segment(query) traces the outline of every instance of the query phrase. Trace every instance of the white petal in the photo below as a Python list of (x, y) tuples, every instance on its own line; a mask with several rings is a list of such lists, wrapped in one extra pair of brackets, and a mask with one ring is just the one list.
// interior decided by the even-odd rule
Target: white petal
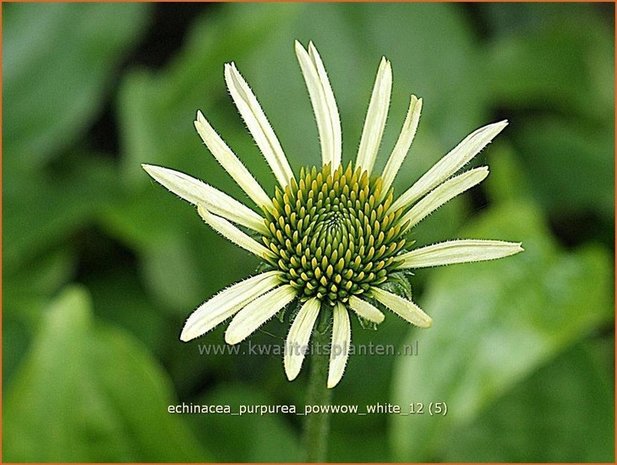
[(349, 305), (359, 316), (375, 323), (381, 323), (385, 318), (382, 312), (368, 302), (355, 296), (351, 296), (349, 300)]
[(312, 42), (309, 42), (309, 54), (313, 61), (323, 87), (332, 126), (333, 149), (332, 160), (332, 168), (334, 169), (341, 164), (342, 142), (341, 125), (340, 118), (335, 98), (324, 66), (320, 56), (317, 50), (314, 46)]
[(305, 353), (316, 319), (319, 314), (320, 306), (319, 300), (315, 298), (311, 298), (301, 307), (292, 324), (287, 338), (284, 357), (284, 366), (287, 377), (290, 381), (294, 380), (299, 374), (304, 359)]
[(422, 99), (418, 99), (415, 95), (412, 95), (407, 115), (400, 134), (392, 153), (385, 167), (382, 175), (383, 183), (382, 192), (385, 194), (391, 186), (408, 152), (416, 133), (422, 108)]
[(334, 169), (340, 164), (341, 156), (341, 130), (339, 114), (331, 87), (324, 67), (320, 57), (313, 44), (309, 42), (309, 52), (307, 53), (300, 43), (296, 40), (295, 45), (296, 54), (303, 73), (315, 115), (320, 138), (323, 165), (330, 163)]
[(487, 145), (507, 126), (508, 122), (505, 120), (500, 122), (491, 124), (483, 127), (470, 134), (446, 155), (442, 158), (392, 204), (391, 211), (410, 205), (448, 178), (452, 175), (467, 163)]
[(234, 317), (226, 331), (225, 335), (225, 339), (228, 344), (237, 344), (246, 338), (280, 310), (292, 301), (296, 296), (296, 291), (291, 285), (283, 285), (259, 297), (248, 304)]
[(248, 85), (236, 68), (234, 63), (225, 65), (225, 79), (231, 95), (239, 111), (254, 139), (271, 168), (280, 185), (284, 188), (294, 176), (287, 159), (278, 140), (259, 103)]
[(269, 291), (281, 283), (282, 272), (270, 271), (255, 276), (240, 282), (222, 291), (201, 305), (190, 315), (185, 324), (180, 337), (182, 341), (186, 342), (200, 336), (209, 331), (229, 317), (233, 315), (252, 300)]
[(198, 205), (198, 212), (204, 221), (216, 231), (240, 247), (250, 252), (263, 259), (271, 260), (273, 256), (272, 252), (239, 229), (231, 223), (223, 218), (215, 215), (209, 212), (204, 205)]
[(406, 228), (408, 230), (417, 224), (423, 219), (448, 201), (483, 181), (489, 173), (488, 167), (480, 167), (468, 171), (460, 175), (453, 177), (437, 187), (423, 198), (415, 205), (400, 219), (400, 224), (410, 221)]
[(351, 341), (351, 327), (348, 312), (344, 305), (339, 303), (334, 307), (333, 316), (332, 342), (331, 346), (327, 387), (332, 388), (336, 386), (342, 378), (348, 358)]
[(432, 324), (432, 319), (418, 307), (415, 303), (379, 288), (373, 287), (371, 290), (373, 296), (380, 302), (402, 318), (415, 325), (422, 328), (429, 328)]
[(270, 198), (251, 174), (211, 126), (199, 110), (196, 119), (194, 123), (195, 127), (203, 141), (219, 163), (254, 202), (263, 209), (268, 209), (272, 206), (272, 202)]
[(402, 260), (401, 269), (410, 268), (419, 268), (452, 264), (461, 263), (491, 260), (506, 257), (520, 252), (524, 250), (519, 243), (491, 240), (453, 240), (419, 248), (401, 255), (396, 258)]
[(204, 204), (212, 213), (223, 217), (233, 222), (247, 227), (264, 234), (268, 233), (263, 218), (252, 210), (221, 191), (184, 173), (166, 168), (151, 165), (143, 164), (143, 168), (151, 177), (172, 192), (194, 205)]
[(356, 166), (360, 166), (370, 174), (374, 164), (381, 141), (387, 117), (392, 84), (392, 72), (390, 62), (383, 58), (380, 64), (365, 121), (356, 162)]

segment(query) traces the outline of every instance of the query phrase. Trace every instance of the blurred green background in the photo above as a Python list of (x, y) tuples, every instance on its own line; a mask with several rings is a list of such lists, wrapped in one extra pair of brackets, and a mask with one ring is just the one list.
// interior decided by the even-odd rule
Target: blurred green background
[[(316, 42), (328, 70), (343, 121), (344, 157), (354, 156), (380, 56), (391, 59), (394, 73), (393, 100), (379, 163), (383, 164), (397, 137), (411, 92), (425, 99), (417, 137), (395, 186), (400, 192), (474, 128), (507, 117), (511, 125), (475, 161), (492, 167), (488, 181), (426, 219), (414, 233), (419, 244), (466, 237), (523, 241), (526, 253), (494, 262), (419, 271), (412, 282), (415, 298), (435, 320), (432, 330), (417, 331), (390, 313), (378, 331), (365, 330), (353, 321), (354, 343), (418, 344), (419, 356), (351, 356), (345, 376), (333, 395), (336, 404), (448, 402), (446, 417), (377, 415), (332, 417), (329, 461), (614, 461), (614, 161), (614, 5), (602, 4), (5, 4), (3, 10), (3, 461), (301, 461), (301, 416), (169, 415), (169, 403), (242, 404), (304, 404), (308, 369), (292, 384), (285, 379), (280, 356), (199, 355), (198, 344), (223, 344), (224, 325), (189, 345), (177, 340), (184, 320), (195, 307), (223, 287), (254, 272), (257, 261), (207, 228), (191, 207), (151, 181), (139, 166), (143, 161), (183, 170), (243, 200), (247, 200), (201, 143), (191, 123), (200, 108), (265, 187), (272, 189), (274, 181), (224, 88), (223, 63), (234, 60), (258, 96), (295, 169), (320, 161), (318, 139), (308, 96), (293, 51), (293, 39)], [(250, 341), (281, 344), (290, 323), (272, 320)]]

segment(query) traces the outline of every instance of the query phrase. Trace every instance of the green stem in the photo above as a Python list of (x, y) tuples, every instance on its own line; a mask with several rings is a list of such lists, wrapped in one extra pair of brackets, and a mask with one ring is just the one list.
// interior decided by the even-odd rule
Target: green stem
[[(306, 405), (330, 405), (332, 390), (327, 388), (329, 357), (324, 347), (330, 342), (330, 316), (325, 312), (321, 312), (320, 319), (316, 329), (313, 334), (313, 352), (311, 356), (311, 366)], [(327, 443), (329, 431), (330, 413), (314, 413), (306, 415), (305, 430), (305, 441), (307, 462), (325, 462), (327, 453)]]

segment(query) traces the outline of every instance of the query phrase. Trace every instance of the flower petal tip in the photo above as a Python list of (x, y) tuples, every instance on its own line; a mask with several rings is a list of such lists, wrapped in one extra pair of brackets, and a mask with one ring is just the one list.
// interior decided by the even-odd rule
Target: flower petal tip
[(503, 244), (507, 247), (508, 253), (504, 253), (504, 257), (515, 255), (519, 253), (524, 252), (525, 250), (522, 246), (522, 242), (507, 242)]
[(319, 56), (317, 49), (312, 41), (309, 41), (308, 48), (309, 53), (312, 57), (317, 56)]
[(387, 82), (390, 82), (392, 79), (392, 68), (391, 63), (387, 58), (383, 57), (381, 62), (380, 65), (380, 69), (381, 67), (383, 73), (387, 76)]
[(432, 317), (431, 319), (429, 316), (428, 320), (427, 320), (422, 324), (416, 325), (419, 327), (425, 329), (431, 328), (433, 323)]
[(150, 174), (152, 171), (156, 171), (156, 170), (161, 168), (154, 165), (144, 163), (142, 164), (141, 165), (142, 169), (143, 169)]
[(416, 97), (418, 96), (412, 94), (410, 98), (410, 109), (414, 112), (420, 113), (422, 108), (423, 100), (422, 98)]
[(327, 384), (327, 388), (329, 389), (333, 389), (339, 383), (341, 378), (337, 378), (339, 379), (328, 379)]
[(198, 337), (199, 335), (192, 332), (190, 326), (185, 326), (182, 331), (179, 339), (183, 342), (188, 342)]
[(495, 123), (494, 122), (492, 126), (498, 128), (498, 131), (501, 132), (507, 125), (508, 127), (509, 121), (506, 119), (505, 119)]
[(288, 380), (290, 382), (295, 380), (299, 374), (301, 370), (291, 366), (287, 363), (285, 363), (284, 367), (286, 376)]
[(142, 168), (148, 175), (161, 184), (163, 184), (160, 179), (164, 179), (169, 170), (165, 168), (159, 166), (147, 164), (141, 164)]
[(230, 345), (233, 345), (237, 344), (242, 341), (242, 338), (238, 336), (235, 332), (236, 331), (229, 331), (229, 327), (228, 329), (225, 333), (225, 342)]
[(228, 62), (230, 63), (225, 63), (224, 67), (225, 75), (227, 75), (233, 72), (237, 72), (236, 69), (235, 63), (233, 62)]

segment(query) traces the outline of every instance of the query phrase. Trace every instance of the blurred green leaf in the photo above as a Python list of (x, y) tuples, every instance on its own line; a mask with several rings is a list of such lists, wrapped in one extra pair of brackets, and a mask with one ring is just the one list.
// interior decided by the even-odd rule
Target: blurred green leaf
[(583, 124), (579, 121), (566, 122), (555, 119), (536, 119), (521, 124), (514, 138), (521, 156), (524, 160), (528, 178), (539, 202), (551, 211), (560, 214), (574, 214), (589, 211), (595, 212), (612, 224), (614, 216), (614, 144), (612, 131), (604, 129), (600, 126)]
[(546, 108), (550, 106), (569, 116), (574, 114), (594, 118), (597, 122), (613, 116), (614, 92), (613, 88), (614, 70), (613, 35), (610, 27), (593, 12), (590, 5), (579, 6), (561, 4), (549, 14), (542, 14), (543, 5), (528, 5), (530, 15), (537, 10), (541, 27), (519, 34), (501, 35), (489, 46), (487, 56), (487, 72), (490, 76), (489, 94), (499, 104), (519, 108)]
[(2, 322), (3, 326), (2, 335), (2, 374), (5, 384), (12, 375), (26, 352), (28, 345), (40, 322), (40, 316), (50, 297), (69, 281), (74, 271), (75, 265), (75, 255), (65, 247), (51, 252), (37, 258), (35, 266), (20, 269), (16, 272), (7, 273), (3, 276), (2, 291)]
[[(214, 454), (216, 461), (225, 462), (292, 462), (302, 460), (304, 453), (296, 433), (292, 429), (285, 414), (256, 414), (241, 415), (213, 414), (192, 415), (188, 417), (195, 433), (200, 439)], [(280, 404), (263, 391), (254, 386), (250, 388), (239, 385), (222, 385), (201, 398), (196, 404), (203, 405), (229, 405), (233, 412), (238, 412), (239, 406), (273, 406)], [(221, 440), (220, 432), (225, 432), (225, 441)]]
[(125, 461), (202, 461), (208, 458), (178, 417), (167, 414), (167, 406), (172, 402), (170, 385), (164, 374), (140, 344), (123, 332), (108, 326), (96, 325), (92, 318), (88, 294), (79, 288), (68, 288), (49, 307), (40, 331), (32, 347), (6, 392), (3, 424), (5, 428), (4, 444), (4, 459), (10, 461)]
[(452, 430), (471, 421), (482, 411), (535, 370), (611, 317), (611, 278), (610, 259), (604, 248), (588, 247), (567, 254), (558, 249), (536, 209), (518, 202), (492, 209), (467, 227), (462, 233), (464, 237), (487, 238), (522, 241), (525, 251), (519, 255), (494, 262), (460, 265), (434, 270), (426, 293), (421, 301), (423, 308), (433, 317), (434, 325), (430, 330), (412, 331), (408, 343), (418, 340), (420, 357), (402, 357), (395, 368), (394, 403), (405, 406), (413, 402), (448, 402), (449, 410), (447, 417), (435, 418), (428, 415), (396, 416), (392, 424), (392, 444), (398, 460), (443, 460), (449, 444), (447, 439)]
[(181, 321), (175, 329), (158, 303), (151, 301), (151, 296), (147, 294), (141, 282), (132, 269), (120, 269), (115, 268), (109, 273), (91, 275), (84, 277), (84, 282), (92, 296), (95, 315), (101, 319), (127, 329), (137, 339), (146, 345), (152, 354), (163, 360), (169, 345), (178, 343), (178, 337), (181, 327)]
[(8, 4), (3, 13), (3, 100), (4, 116), (3, 120), (4, 150), (3, 164), (6, 174), (40, 167), (51, 157), (74, 142), (79, 132), (84, 130), (103, 103), (104, 93), (112, 78), (112, 74), (131, 44), (135, 43), (146, 25), (148, 6), (144, 4), (49, 4)]
[(594, 14), (593, 10), (597, 5), (581, 3), (572, 3), (568, 4), (560, 3), (487, 3), (477, 4), (477, 11), (484, 19), (483, 24), (493, 35), (498, 36), (524, 35), (545, 27), (548, 22), (566, 19), (570, 16), (577, 17), (584, 21), (587, 15)]
[[(390, 453), (387, 437), (386, 419), (387, 415), (375, 415), (381, 418), (377, 424), (360, 431), (346, 431), (345, 419), (348, 416), (343, 416), (342, 421), (338, 424), (333, 422), (330, 435), (328, 448), (328, 462), (332, 463), (334, 462), (345, 463), (354, 462), (358, 463), (375, 462), (389, 462)], [(360, 416), (361, 419), (366, 419), (368, 416)]]
[(614, 417), (612, 377), (606, 370), (598, 368), (585, 345), (579, 344), (539, 370), (493, 405), (488, 407), (472, 424), (462, 425), (450, 434), (450, 449), (446, 451), (445, 461), (508, 462), (601, 462), (612, 463), (614, 459)]
[(483, 184), (490, 202), (500, 203), (529, 202), (533, 201), (529, 179), (525, 174), (521, 165), (521, 161), (513, 147), (508, 142), (498, 141), (491, 144), (490, 171), (490, 175)]
[[(76, 259), (75, 255), (68, 247), (61, 247), (54, 249), (52, 248), (43, 255), (37, 257), (35, 265), (22, 268), (3, 277), (4, 290), (3, 297), (9, 302), (14, 300), (19, 295), (51, 295), (58, 291), (62, 286), (66, 284), (74, 272), (76, 265), (75, 263)], [(5, 305), (4, 311), (8, 310)]]
[(3, 292), (2, 340), (2, 379), (5, 386), (18, 368), (26, 353), (40, 313), (49, 301), (41, 295), (13, 295), (9, 300)]
[(84, 157), (61, 172), (55, 173), (34, 172), (26, 178), (8, 176), (4, 182), (3, 188), (4, 200), (11, 207), (3, 209), (3, 268), (13, 274), (21, 267), (33, 268), (38, 255), (66, 240), (79, 228), (91, 222), (100, 209), (118, 195), (115, 169), (109, 161), (91, 155)]

